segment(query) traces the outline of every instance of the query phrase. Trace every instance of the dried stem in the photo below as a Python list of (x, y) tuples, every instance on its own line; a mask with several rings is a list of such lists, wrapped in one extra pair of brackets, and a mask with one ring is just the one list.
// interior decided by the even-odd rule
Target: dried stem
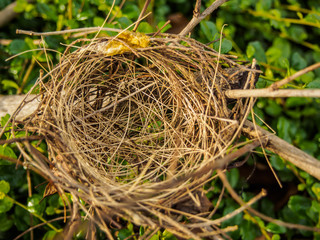
[(288, 97), (310, 97), (319, 98), (320, 96), (320, 90), (318, 89), (306, 89), (302, 90), (292, 89), (280, 89), (274, 90), (270, 88), (265, 88), (261, 89), (241, 89), (227, 90), (225, 91), (225, 95), (229, 98), (237, 98), (258, 97), (269, 97), (273, 98)]
[(198, 13), (200, 9), (199, 10), (199, 5), (201, 4), (197, 3), (201, 1), (197, 1), (193, 17), (186, 27), (178, 34), (183, 36), (186, 35), (193, 30), (195, 26), (199, 24), (203, 19), (209, 15), (220, 6), (224, 3), (230, 0), (216, 0), (205, 10), (200, 14)]
[(105, 31), (120, 32), (123, 30), (119, 29), (110, 28), (92, 27), (89, 27), (85, 28), (71, 29), (58, 31), (50, 32), (43, 32), (43, 33), (17, 29), (16, 32), (16, 34), (25, 34), (31, 36), (43, 36), (56, 35), (60, 35), (69, 33), (80, 32), (86, 32), (90, 33), (94, 32)]

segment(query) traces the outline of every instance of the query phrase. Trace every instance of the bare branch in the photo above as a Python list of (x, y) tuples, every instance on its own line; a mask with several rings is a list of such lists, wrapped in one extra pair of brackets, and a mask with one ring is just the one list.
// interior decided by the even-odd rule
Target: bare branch
[(229, 98), (237, 98), (258, 97), (270, 97), (274, 98), (281, 97), (310, 97), (319, 98), (320, 96), (320, 89), (305, 89), (301, 90), (295, 89), (283, 89), (273, 90), (270, 88), (265, 88), (263, 89), (241, 89), (227, 90), (225, 91), (225, 95)]
[(17, 3), (15, 1), (7, 6), (2, 10), (0, 12), (0, 28), (4, 26), (8, 23), (18, 15), (14, 10), (15, 7)]
[(269, 86), (269, 89), (274, 90), (275, 90), (288, 83), (298, 77), (306, 73), (314, 70), (320, 67), (320, 62), (318, 63), (316, 63), (299, 71), (292, 75), (287, 78), (284, 79), (280, 81), (278, 81)]
[(258, 126), (254, 126), (253, 122), (246, 120), (242, 129), (243, 133), (247, 135), (249, 138), (254, 139), (268, 137), (268, 143), (265, 148), (271, 151), (278, 155), (285, 160), (289, 161), (296, 166), (319, 180), (320, 180), (320, 161), (297, 148), (282, 139), (271, 133)]
[(138, 19), (135, 24), (133, 31), (135, 32), (137, 29), (142, 19), (142, 17), (146, 11), (149, 4), (150, 4), (151, 0), (146, 0), (142, 10), (138, 18)]
[[(186, 35), (193, 30), (195, 26), (201, 22), (205, 17), (209, 15), (220, 6), (224, 3), (230, 0), (217, 0), (211, 4), (203, 13), (199, 14), (198, 15), (195, 8), (195, 11), (193, 17), (186, 27), (178, 34), (180, 35)], [(197, 3), (196, 5), (196, 9), (198, 7)]]
[(68, 33), (81, 32), (86, 32), (90, 33), (102, 31), (107, 31), (120, 32), (123, 30), (111, 28), (92, 27), (86, 27), (88, 28), (81, 28), (64, 30), (51, 32), (43, 32), (43, 33), (17, 29), (16, 32), (16, 34), (25, 34), (31, 36), (43, 36), (56, 35), (60, 35)]

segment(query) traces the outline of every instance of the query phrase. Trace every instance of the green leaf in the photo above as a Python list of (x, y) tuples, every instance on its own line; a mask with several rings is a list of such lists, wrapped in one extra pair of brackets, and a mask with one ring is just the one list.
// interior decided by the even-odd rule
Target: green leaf
[(28, 198), (28, 202), (27, 204), (28, 210), (32, 213), (37, 213), (38, 215), (42, 215), (45, 210), (46, 206), (46, 201), (45, 199), (40, 203), (43, 197), (39, 194), (33, 194), (33, 196)]
[(144, 33), (148, 34), (146, 33), (151, 33), (153, 32), (153, 28), (149, 23), (145, 22), (141, 22), (138, 27), (137, 31), (140, 32)]
[[(170, 24), (166, 25), (161, 31), (161, 33), (164, 33), (165, 32), (173, 26)], [(158, 26), (159, 30), (166, 22), (164, 21), (160, 21), (157, 26)]]
[(100, 17), (95, 17), (94, 16), (93, 21), (94, 26), (98, 26), (101, 27), (102, 26), (104, 22), (104, 18)]
[(218, 33), (218, 31), (215, 25), (212, 21), (203, 21), (201, 22), (200, 23), (200, 28), (202, 32), (205, 36), (208, 41), (210, 41), (214, 40), (214, 36)]
[(277, 155), (273, 155), (270, 157), (270, 161), (273, 167), (277, 170), (283, 170), (286, 166), (283, 160)]
[(290, 37), (294, 39), (296, 41), (301, 42), (307, 39), (308, 37), (308, 35), (304, 27), (299, 26), (295, 25), (294, 25), (290, 26), (290, 27), (288, 32)]
[(28, 1), (26, 0), (17, 0), (16, 2), (16, 6), (14, 7), (14, 11), (18, 13), (24, 12), (28, 4)]
[(274, 234), (271, 239), (272, 240), (281, 240), (281, 239), (280, 235), (276, 234)]
[(278, 121), (277, 126), (278, 133), (281, 138), (290, 143), (292, 140), (289, 129), (293, 126), (292, 125), (290, 121), (284, 117), (280, 116)]
[(316, 75), (312, 72), (309, 72), (304, 74), (298, 78), (296, 79), (299, 80), (300, 80), (305, 83), (310, 83), (314, 80), (315, 76)]
[[(4, 199), (0, 199), (0, 213), (4, 213), (9, 211), (12, 208), (13, 204), (12, 200), (7, 197), (2, 198)], [(2, 195), (1, 193), (3, 192), (0, 193)]]
[(267, 62), (267, 58), (265, 54), (265, 51), (263, 47), (259, 41), (252, 41), (254, 42), (250, 42), (247, 47), (247, 56), (250, 58), (254, 57), (255, 58), (256, 58), (258, 62), (262, 62), (266, 63)]
[[(24, 51), (29, 50), (29, 46), (28, 45), (24, 40), (18, 39), (14, 39), (10, 44), (8, 50), (9, 48), (9, 52), (13, 55), (24, 52)], [(32, 52), (28, 52), (21, 55), (22, 58), (31, 58), (32, 54)]]
[(132, 232), (128, 229), (123, 229), (119, 230), (117, 237), (118, 240), (130, 239), (129, 238), (131, 235), (132, 237)]
[(15, 81), (11, 80), (2, 80), (1, 82), (3, 86), (3, 89), (6, 90), (10, 89), (11, 88), (15, 89), (19, 89), (19, 87), (17, 83)]
[[(229, 52), (232, 48), (232, 43), (231, 41), (227, 39), (223, 39), (221, 45), (221, 53), (224, 54)], [(214, 44), (214, 49), (217, 51), (219, 51), (220, 45), (220, 41), (216, 42)]]
[(282, 226), (280, 226), (274, 223), (271, 222), (267, 224), (266, 229), (269, 232), (278, 234), (282, 234), (286, 232), (286, 228)]
[(281, 106), (279, 106), (274, 100), (270, 100), (269, 99), (268, 104), (265, 109), (266, 113), (270, 115), (271, 116), (275, 117), (280, 115), (281, 114), (283, 110)]
[(145, 230), (143, 226), (140, 226), (139, 229), (139, 236), (143, 236), (145, 232)]
[(39, 13), (41, 13), (42, 17), (45, 19), (57, 21), (58, 20), (57, 11), (56, 13), (56, 8), (51, 5), (49, 5), (45, 3), (38, 2), (36, 6)]
[[(6, 123), (7, 123), (10, 118), (10, 114), (6, 114), (5, 116), (1, 117), (0, 123), (2, 127), (4, 127)], [(7, 125), (10, 126), (11, 126), (11, 124)]]
[(137, 19), (139, 17), (140, 11), (140, 10), (136, 4), (129, 2), (126, 3), (128, 4), (125, 4), (123, 9), (122, 12), (124, 14), (128, 17), (126, 18), (133, 19)]
[(301, 149), (302, 150), (309, 154), (313, 156), (316, 152), (318, 149), (317, 143), (316, 143), (312, 141), (304, 140), (305, 141), (301, 141), (301, 143), (299, 145)]
[(236, 187), (239, 181), (240, 177), (239, 170), (236, 168), (231, 169), (227, 174), (226, 174), (231, 186), (234, 188)]
[(320, 203), (317, 201), (313, 200), (312, 203), (310, 210), (317, 213), (320, 213)]
[(177, 240), (177, 239), (173, 234), (166, 230), (164, 230), (164, 232), (162, 234), (162, 238), (160, 239), (165, 240)]
[[(1, 146), (0, 144), (0, 155), (2, 155), (16, 159), (17, 159), (17, 157), (13, 150), (8, 146)], [(1, 156), (0, 159), (0, 165), (10, 165), (12, 164), (11, 162), (4, 160), (6, 159), (1, 159)]]
[(7, 214), (1, 213), (0, 216), (0, 232), (4, 232), (9, 230), (12, 226), (13, 225), (13, 221)]
[(240, 234), (242, 238), (243, 239), (250, 240), (254, 240), (256, 237), (257, 236), (257, 232), (256, 225), (254, 224), (250, 221), (245, 220), (240, 224), (239, 229), (240, 227)]
[(300, 70), (306, 67), (307, 66), (307, 62), (306, 61), (298, 52), (294, 52), (292, 55), (291, 62), (293, 68), (297, 70)]
[(51, 231), (47, 231), (43, 237), (42, 240), (54, 240), (56, 235), (57, 235), (57, 232), (53, 230), (49, 230)]
[(312, 101), (311, 99), (298, 97), (289, 97), (291, 98), (287, 98), (285, 105), (288, 108), (303, 106), (311, 103)]
[[(10, 190), (10, 184), (4, 180), (1, 180), (0, 183), (0, 193), (7, 194)], [(2, 197), (1, 199), (3, 199)]]
[[(317, 183), (313, 184), (312, 188), (311, 188), (313, 192), (314, 192), (317, 197), (318, 201), (320, 201), (320, 183)], [(320, 209), (319, 207), (319, 211), (320, 213)]]
[(55, 214), (55, 208), (51, 206), (48, 206), (45, 211), (46, 213), (46, 214), (50, 216)]
[(132, 21), (125, 17), (120, 17), (122, 18), (118, 18), (118, 21), (121, 27), (121, 29), (125, 29), (126, 28), (132, 24)]
[(297, 195), (293, 195), (295, 196), (291, 196), (288, 202), (288, 207), (293, 211), (297, 213), (302, 216), (305, 216), (306, 212), (311, 206), (311, 201), (310, 199), (303, 196)]
[(318, 78), (316, 79), (311, 82), (307, 84), (307, 88), (320, 88), (320, 79)]

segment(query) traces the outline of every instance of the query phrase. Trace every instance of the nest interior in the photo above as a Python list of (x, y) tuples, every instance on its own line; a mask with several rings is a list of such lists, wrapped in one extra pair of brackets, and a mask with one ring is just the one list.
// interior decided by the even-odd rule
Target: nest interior
[(192, 39), (174, 35), (160, 34), (155, 37), (126, 33), (115, 38), (107, 37), (90, 40), (83, 40), (82, 46), (71, 52), (77, 46), (73, 45), (66, 50), (59, 64), (52, 69), (40, 83), (42, 99), (40, 107), (29, 123), (29, 127), (46, 137), (49, 155), (46, 159), (35, 156), (31, 163), (36, 168), (61, 191), (71, 192), (75, 202), (80, 198), (88, 204), (81, 207), (103, 228), (106, 217), (97, 218), (98, 215), (121, 216), (139, 225), (158, 226), (170, 228), (185, 236), (190, 234), (188, 227), (177, 228), (172, 221), (178, 214), (175, 207), (189, 199), (198, 205), (195, 191), (212, 175), (212, 169), (207, 169), (205, 174), (196, 178), (188, 177), (193, 173), (226, 154), (228, 149), (239, 134), (240, 123), (245, 118), (249, 105), (249, 100), (237, 100), (227, 99), (224, 94), (225, 89), (252, 88), (250, 67), (242, 65), (232, 56), (222, 55), (205, 45)]

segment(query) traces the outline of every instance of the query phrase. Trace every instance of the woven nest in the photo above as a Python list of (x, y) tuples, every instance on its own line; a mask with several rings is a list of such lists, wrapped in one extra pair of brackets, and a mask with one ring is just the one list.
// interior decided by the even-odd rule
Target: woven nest
[[(212, 175), (212, 168), (207, 167), (226, 154), (231, 145), (239, 135), (241, 123), (246, 116), (249, 101), (227, 99), (224, 94), (225, 90), (239, 88), (252, 88), (254, 84), (249, 80), (254, 70), (235, 61), (233, 56), (222, 55), (207, 46), (192, 39), (174, 35), (160, 34), (155, 37), (125, 32), (115, 38), (107, 37), (91, 40), (81, 40), (82, 46), (76, 48), (76, 42), (67, 49), (60, 61), (40, 84), (42, 99), (40, 106), (29, 125), (30, 129), (37, 129), (38, 133), (44, 136), (48, 145), (49, 158), (40, 157), (35, 154), (31, 164), (53, 183), (58, 192), (70, 192), (75, 203), (81, 198), (86, 204), (80, 206), (104, 231), (108, 232), (106, 223), (115, 217), (122, 217), (139, 225), (146, 225), (152, 228), (164, 227), (180, 236), (198, 239), (200, 235), (194, 233), (195, 224), (205, 221), (207, 215), (193, 219), (196, 214), (207, 211), (200, 188)], [(180, 220), (182, 215), (188, 218), (191, 222), (182, 224)]]

